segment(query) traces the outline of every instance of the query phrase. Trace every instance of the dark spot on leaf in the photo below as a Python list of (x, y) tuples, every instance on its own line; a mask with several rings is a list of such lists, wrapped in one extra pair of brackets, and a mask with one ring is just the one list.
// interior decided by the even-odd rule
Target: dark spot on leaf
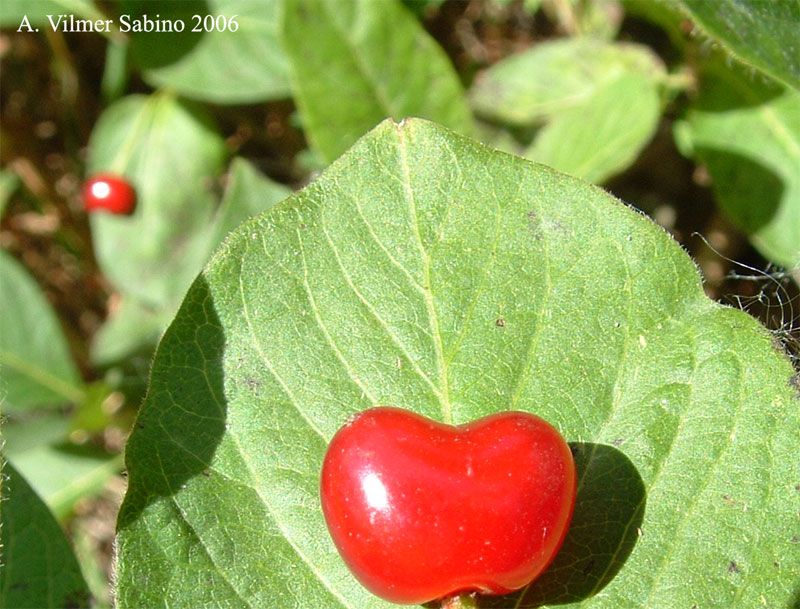
[(538, 230), (541, 224), (541, 222), (536, 212), (534, 211), (529, 211), (527, 214), (528, 222), (527, 226), (528, 230), (535, 233), (533, 237), (537, 240), (541, 240), (541, 235)]
[(138, 429), (144, 429), (145, 427), (146, 426), (142, 423), (138, 423), (137, 426)]
[(625, 441), (621, 438), (617, 438), (611, 442), (612, 446), (617, 447), (621, 446), (624, 442)]
[(583, 575), (587, 575), (590, 573), (596, 562), (594, 558), (593, 558), (589, 560), (589, 561), (582, 571)]
[(793, 543), (798, 543), (798, 541), (800, 541), (797, 536), (793, 536), (790, 541)]
[(26, 590), (28, 589), (28, 585), (26, 583), (22, 582), (16, 582), (11, 585), (11, 589), (16, 590)]
[(307, 227), (308, 226), (304, 223), (301, 223), (300, 226), (301, 229), (306, 229)]
[(779, 562), (775, 561), (773, 564), (775, 568), (780, 568), (780, 566)]
[(741, 573), (741, 571), (734, 561), (730, 561), (727, 570), (728, 573), (733, 573), (737, 574)]
[(723, 495), (722, 500), (729, 506), (733, 507), (736, 503), (729, 495)]
[(202, 473), (202, 475), (206, 477), (210, 477), (211, 476), (211, 472), (206, 470), (205, 469)]
[(502, 318), (498, 318), (495, 323), (497, 327), (505, 327), (505, 320)]

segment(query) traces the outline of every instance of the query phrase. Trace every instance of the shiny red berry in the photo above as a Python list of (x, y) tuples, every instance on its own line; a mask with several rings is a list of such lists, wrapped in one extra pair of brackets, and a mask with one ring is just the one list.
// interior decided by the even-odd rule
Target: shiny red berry
[(90, 212), (97, 210), (105, 210), (113, 214), (126, 215), (133, 212), (136, 202), (136, 192), (130, 183), (122, 177), (106, 173), (100, 173), (89, 178), (83, 185), (82, 194), (85, 209)]
[(576, 489), (576, 475), (571, 450), (555, 428), (537, 416), (520, 412), (502, 412), (459, 427), (446, 425), (402, 409), (381, 407), (361, 412), (335, 434), (325, 455), (321, 478), (321, 501), (325, 519), (337, 549), (358, 580), (373, 593), (394, 603), (422, 603), (467, 591), (500, 595), (521, 588), (537, 577), (552, 562), (564, 539), (573, 513)]

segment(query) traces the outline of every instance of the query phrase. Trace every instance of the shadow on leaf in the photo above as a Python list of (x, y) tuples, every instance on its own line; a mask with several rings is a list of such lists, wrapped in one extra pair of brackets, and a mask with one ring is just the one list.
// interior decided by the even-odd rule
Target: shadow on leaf
[(713, 179), (713, 188), (721, 205), (733, 220), (748, 233), (753, 233), (770, 222), (780, 207), (785, 188), (783, 180), (776, 174), (757, 161), (731, 151), (697, 146), (697, 155), (706, 164)]
[(546, 605), (571, 603), (589, 598), (605, 587), (621, 569), (636, 544), (645, 509), (646, 495), (644, 484), (636, 468), (622, 452), (609, 445), (586, 443), (571, 443), (578, 475), (578, 491), (573, 519), (562, 548), (552, 564), (539, 578), (520, 592), (500, 597), (482, 597), (480, 607), (506, 609), (511, 606), (530, 609)]
[(225, 337), (206, 281), (201, 274), (191, 287), (175, 321), (166, 332), (156, 353), (148, 392), (126, 447), (126, 464), (137, 464), (129, 473), (129, 488), (119, 514), (117, 528), (121, 530), (136, 520), (144, 509), (156, 498), (176, 494), (189, 479), (206, 472), (225, 430), (227, 412), (222, 361), (224, 355)]

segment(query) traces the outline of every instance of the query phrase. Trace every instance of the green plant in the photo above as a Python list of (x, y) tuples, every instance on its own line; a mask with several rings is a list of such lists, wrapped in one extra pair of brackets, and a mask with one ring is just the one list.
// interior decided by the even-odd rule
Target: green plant
[[(118, 606), (388, 607), (353, 581), (327, 536), (316, 490), (325, 449), (343, 420), (375, 405), (398, 404), (446, 424), (459, 425), (505, 410), (529, 411), (554, 423), (574, 449), (578, 484), (573, 524), (555, 561), (533, 584), (511, 595), (477, 598), (481, 607), (793, 607), (800, 596), (796, 546), (798, 411), (792, 355), (797, 353), (796, 282), (800, 260), (800, 102), (796, 2), (745, 0), (654, 2), (603, 0), (421, 2), (334, 0), (78, 2), (3, 2), (3, 168), (0, 174), (0, 336), (4, 453), (10, 465), (3, 489), (1, 599), (41, 604), (15, 584), (41, 575), (42, 561), (20, 559), (29, 545), (15, 538), (21, 513), (54, 542), (49, 552), (57, 559), (70, 549), (53, 535), (51, 512), (71, 535), (85, 582), (69, 569), (69, 603), (51, 597), (50, 605), (109, 606), (110, 536), (92, 515), (116, 516), (123, 443), (128, 487), (117, 519), (115, 577)], [(103, 171), (126, 176), (137, 193), (135, 214), (84, 214), (79, 184)], [(104, 26), (95, 33), (67, 31), (66, 14)], [(145, 12), (157, 27), (148, 32), (124, 24), (143, 21)], [(767, 324), (721, 303), (739, 304)]]

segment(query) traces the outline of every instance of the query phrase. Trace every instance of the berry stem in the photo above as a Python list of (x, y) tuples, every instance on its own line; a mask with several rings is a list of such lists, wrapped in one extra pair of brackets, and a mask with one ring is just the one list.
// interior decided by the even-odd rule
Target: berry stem
[(477, 599), (475, 594), (465, 593), (455, 593), (455, 594), (442, 598), (440, 609), (478, 609)]

